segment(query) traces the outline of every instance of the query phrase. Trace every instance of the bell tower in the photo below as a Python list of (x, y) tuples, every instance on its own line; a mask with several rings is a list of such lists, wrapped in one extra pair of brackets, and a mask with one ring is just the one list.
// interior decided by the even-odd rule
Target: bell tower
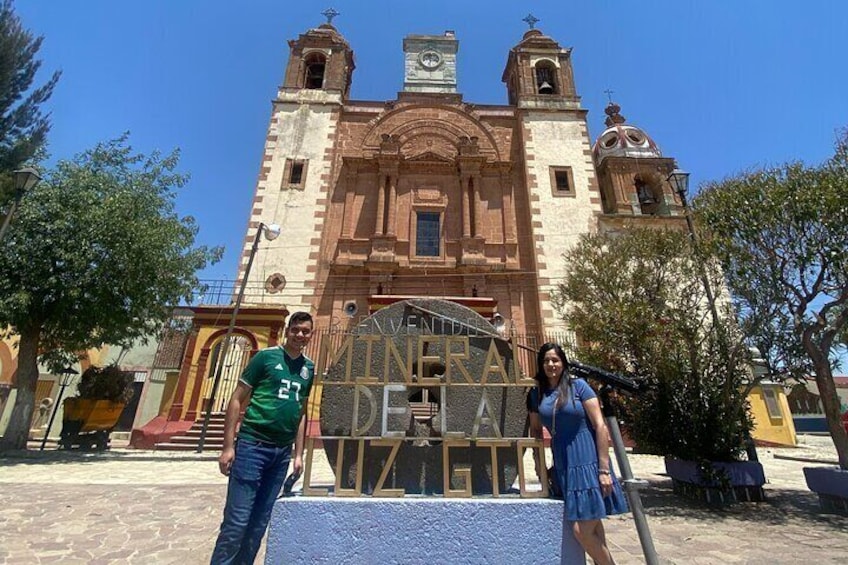
[[(579, 98), (576, 93), (571, 60), (571, 49), (562, 48), (555, 40), (545, 35), (539, 30), (532, 27), (524, 35), (522, 41), (510, 51), (502, 79), (507, 86), (509, 104), (520, 108), (571, 109), (579, 108)], [(538, 21), (533, 18), (530, 22)]]
[(538, 276), (539, 318), (543, 327), (551, 331), (567, 330), (553, 303), (550, 290), (553, 281), (563, 280), (567, 272), (567, 266), (562, 258), (563, 251), (576, 244), (582, 234), (592, 229), (601, 210), (585, 110), (580, 107), (580, 100), (576, 92), (572, 70), (571, 51), (533, 27), (538, 20), (529, 15), (525, 20), (531, 27), (516, 46), (510, 50), (503, 76), (509, 95), (509, 103), (515, 113), (517, 135), (521, 141), (520, 164), (527, 193), (516, 201), (527, 200), (529, 212), (528, 225), (532, 231), (534, 263)]
[(292, 93), (299, 91), (312, 91), (311, 96), (321, 98), (320, 92), (327, 93), (324, 97), (332, 99), (338, 97), (341, 102), (347, 100), (350, 90), (352, 74), (355, 67), (353, 53), (347, 42), (330, 22), (309, 30), (294, 40), (289, 40), (290, 54), (281, 92)]
[(245, 236), (242, 260), (239, 266), (238, 281), (242, 280), (253, 241), (261, 224), (286, 226), (284, 235), (257, 256), (250, 272), (249, 288), (266, 290), (261, 301), (286, 305), (288, 311), (311, 310), (313, 293), (304, 291), (315, 284), (320, 244), (328, 198), (328, 179), (332, 171), (333, 153), (342, 106), (348, 99), (354, 67), (354, 54), (348, 43), (331, 22), (336, 12), (328, 9), (324, 13), (328, 21), (301, 34), (289, 42), (290, 53), (282, 84), (273, 103), (253, 204)]
[(643, 129), (627, 123), (618, 104), (610, 101), (605, 110), (607, 117), (605, 121), (607, 128), (598, 137), (592, 149), (593, 159), (596, 166), (604, 214), (601, 218), (601, 228), (613, 229), (622, 222), (633, 221), (635, 217), (654, 223), (661, 218), (681, 215), (683, 211), (678, 198), (667, 179), (675, 166), (674, 158), (664, 157), (656, 143)]

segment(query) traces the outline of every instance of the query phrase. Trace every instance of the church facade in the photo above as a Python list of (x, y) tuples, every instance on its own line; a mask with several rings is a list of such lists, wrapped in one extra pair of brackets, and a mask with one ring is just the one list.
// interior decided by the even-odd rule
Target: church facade
[(567, 268), (561, 256), (584, 233), (600, 229), (621, 229), (636, 222), (680, 222), (681, 205), (666, 179), (674, 165), (642, 130), (625, 124), (616, 105), (608, 107), (607, 130), (593, 143), (575, 85), (570, 51), (537, 29), (530, 29), (509, 53), (502, 78), (508, 95), (508, 105), (482, 105), (463, 100), (457, 77), (458, 40), (450, 30), (443, 35), (408, 35), (403, 42), (405, 71), (403, 91), (391, 102), (349, 99), (354, 67), (354, 51), (335, 27), (325, 23), (291, 40), (287, 69), (273, 106), (239, 274), (241, 280), (259, 224), (280, 224), (283, 236), (261, 247), (250, 272), (249, 288), (265, 287), (262, 302), (313, 313), (318, 327), (337, 326), (380, 305), (380, 297), (431, 296), (485, 299), (514, 333), (527, 334), (565, 330), (551, 302), (550, 291), (564, 276)]

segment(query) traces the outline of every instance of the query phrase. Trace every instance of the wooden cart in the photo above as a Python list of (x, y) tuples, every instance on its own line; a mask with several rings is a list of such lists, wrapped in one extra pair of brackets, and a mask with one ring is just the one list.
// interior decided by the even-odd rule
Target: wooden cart
[(63, 404), (64, 412), (62, 429), (58, 446), (63, 449), (78, 449), (103, 451), (109, 448), (109, 434), (117, 423), (126, 404), (111, 401), (75, 398), (67, 398)]

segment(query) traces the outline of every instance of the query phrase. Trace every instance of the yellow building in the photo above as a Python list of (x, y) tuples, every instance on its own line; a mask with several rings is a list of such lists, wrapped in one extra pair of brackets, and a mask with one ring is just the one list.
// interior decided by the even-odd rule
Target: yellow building
[(755, 426), (752, 435), (757, 444), (770, 445), (793, 446), (797, 445), (796, 431), (789, 405), (783, 386), (769, 381), (761, 381), (751, 391), (748, 397)]

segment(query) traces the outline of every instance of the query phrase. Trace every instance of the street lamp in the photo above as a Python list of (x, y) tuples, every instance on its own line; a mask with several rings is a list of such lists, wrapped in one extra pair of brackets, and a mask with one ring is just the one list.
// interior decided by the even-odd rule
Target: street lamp
[(4, 238), (12, 217), (16, 209), (23, 194), (31, 190), (41, 179), (36, 169), (29, 167), (13, 171), (15, 192), (8, 211), (3, 221), (2, 227), (0, 227), (0, 242)]
[(236, 322), (237, 317), (243, 298), (253, 261), (263, 233), (268, 241), (273, 241), (281, 234), (280, 225), (274, 224), (267, 225), (261, 222), (258, 227), (241, 282), (230, 320), (229, 325), (221, 344), (216, 366), (212, 389), (204, 417), (196, 453), (202, 453), (205, 442), (212, 409), (214, 404), (223, 371), (224, 363), (230, 347), (230, 341)]
[(59, 372), (61, 387), (55, 403), (54, 404), (52, 413), (40, 447), (40, 451), (44, 450), (48, 438), (59, 406), (60, 406), (65, 388), (69, 385), (75, 375), (80, 374), (70, 366), (63, 369)]
[(694, 238), (696, 238), (695, 230), (690, 213), (687, 197), (690, 173), (676, 168), (668, 175), (667, 179), (670, 184), (679, 197), (684, 210), (684, 214), (686, 218), (690, 234)]
[[(696, 253), (700, 252), (698, 251), (699, 238), (693, 220), (691, 210), (687, 198), (690, 172), (676, 168), (668, 175), (667, 180), (678, 195), (682, 205), (689, 233)], [(714, 297), (706, 270), (706, 267), (703, 261), (699, 261), (702, 279), (703, 284), (714, 325), (719, 329), (719, 318)]]

